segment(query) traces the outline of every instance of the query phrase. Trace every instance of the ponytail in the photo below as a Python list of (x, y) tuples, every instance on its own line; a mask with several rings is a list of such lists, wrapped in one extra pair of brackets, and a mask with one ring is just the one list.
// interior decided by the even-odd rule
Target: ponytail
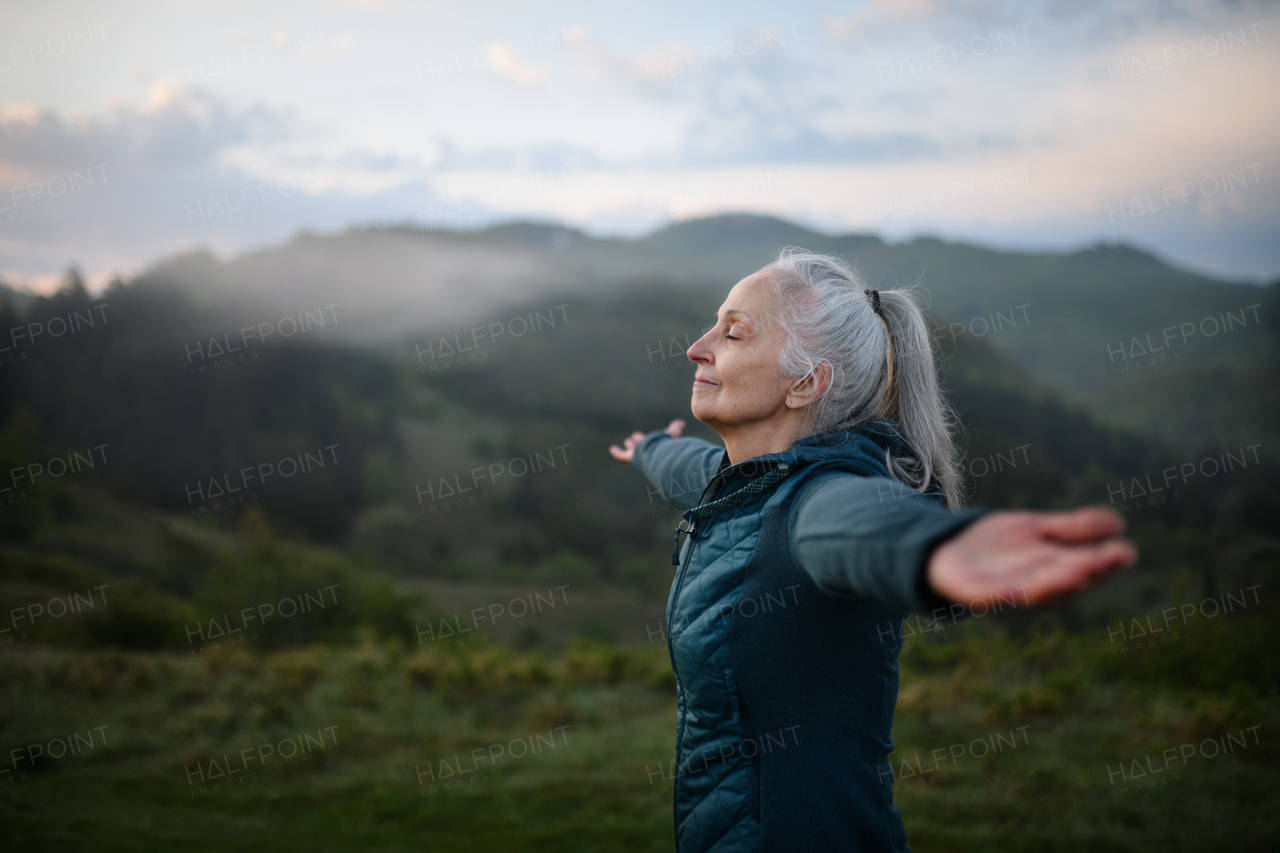
[(963, 502), (960, 471), (952, 432), (956, 419), (939, 388), (927, 323), (922, 312), (908, 290), (889, 290), (880, 292), (882, 313), (888, 332), (892, 379), (890, 385), (886, 417), (895, 422), (906, 443), (916, 452), (916, 456), (894, 461), (900, 479), (923, 492), (935, 483), (949, 507), (958, 508)]

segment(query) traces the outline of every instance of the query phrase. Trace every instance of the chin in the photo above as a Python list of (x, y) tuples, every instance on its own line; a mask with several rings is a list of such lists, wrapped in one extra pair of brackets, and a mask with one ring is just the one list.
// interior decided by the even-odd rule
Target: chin
[(714, 420), (714, 408), (705, 404), (700, 404), (698, 394), (694, 393), (692, 397), (690, 408), (692, 413), (697, 420), (704, 423), (708, 423), (709, 418)]

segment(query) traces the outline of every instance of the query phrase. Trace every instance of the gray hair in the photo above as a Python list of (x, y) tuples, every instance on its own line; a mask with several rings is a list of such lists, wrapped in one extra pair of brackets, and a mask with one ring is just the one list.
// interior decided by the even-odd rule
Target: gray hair
[(927, 323), (910, 290), (878, 290), (879, 313), (875, 310), (872, 293), (853, 269), (838, 258), (790, 247), (763, 270), (773, 272), (782, 309), (778, 318), (787, 337), (779, 361), (780, 372), (787, 378), (807, 377), (823, 362), (831, 366), (831, 381), (820, 397), (810, 405), (804, 436), (845, 430), (883, 417), (895, 423), (909, 450), (909, 455), (885, 458), (891, 476), (918, 492), (940, 491), (948, 507), (958, 508), (963, 502), (958, 456), (952, 433), (957, 418), (940, 391)]

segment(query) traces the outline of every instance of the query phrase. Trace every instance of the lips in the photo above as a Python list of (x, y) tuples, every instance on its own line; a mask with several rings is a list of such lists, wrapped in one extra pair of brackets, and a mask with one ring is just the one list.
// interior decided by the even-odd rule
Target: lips
[(695, 377), (694, 387), (716, 387), (718, 383), (715, 382), (700, 376)]

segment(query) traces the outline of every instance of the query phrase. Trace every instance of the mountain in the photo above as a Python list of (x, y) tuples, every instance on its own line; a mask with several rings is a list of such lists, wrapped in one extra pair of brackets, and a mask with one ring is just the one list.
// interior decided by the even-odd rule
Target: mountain
[[(227, 528), (256, 507), (284, 534), (324, 543), (392, 572), (445, 578), (620, 585), (658, 596), (666, 585), (665, 557), (676, 513), (605, 449), (634, 430), (652, 430), (683, 416), (693, 434), (715, 440), (688, 412), (692, 366), (683, 353), (706, 327), (731, 282), (758, 267), (787, 243), (846, 254), (873, 284), (914, 283), (929, 295), (942, 381), (960, 413), (971, 502), (986, 506), (1040, 507), (1109, 502), (1158, 543), (1177, 542), (1171, 530), (1215, 537), (1268, 530), (1278, 509), (1269, 447), (1276, 430), (1275, 289), (1217, 282), (1174, 269), (1130, 248), (1106, 247), (1066, 255), (1007, 253), (931, 240), (892, 245), (867, 235), (828, 236), (762, 217), (720, 217), (677, 225), (640, 240), (599, 240), (560, 226), (520, 223), (464, 234), (401, 228), (355, 230), (335, 237), (308, 237), (224, 263), (200, 253), (174, 258), (93, 298), (74, 275), (55, 296), (0, 301), (0, 328), (10, 329), (10, 353), (0, 376), (0, 424), (16, 432), (4, 468), (58, 480), (59, 457), (129, 500), (181, 513), (198, 523)], [(1162, 330), (1243, 300), (1244, 322), (1199, 342), (1189, 337), (1160, 368), (1098, 377), (1110, 346), (1131, 362), (1160, 344)], [(1197, 476), (1156, 492), (1160, 476), (1252, 447), (1254, 454), (1223, 477)], [(48, 519), (35, 500), (0, 517), (9, 537), (39, 537)]]
[[(51, 328), (61, 317), (94, 316), (108, 319), (60, 338), (24, 344), (22, 361), (0, 375), (0, 419), (15, 437), (1, 460), (4, 470), (48, 471), (41, 483), (93, 479), (132, 501), (178, 512), (194, 523), (229, 529), (254, 508), (287, 535), (324, 543), (390, 573), (455, 579), (620, 586), (658, 597), (670, 582), (666, 558), (677, 513), (605, 449), (634, 430), (658, 429), (677, 416), (690, 421), (690, 433), (715, 440), (688, 412), (692, 368), (683, 352), (720, 302), (719, 290), (658, 279), (621, 284), (592, 293), (547, 291), (532, 301), (507, 303), (498, 317), (505, 331), (478, 342), (448, 328), (370, 347), (323, 336), (333, 328), (239, 339), (232, 301), (201, 307), (184, 289), (146, 277), (92, 298), (77, 286), (35, 301), (28, 315), (0, 317), (0, 327)], [(1036, 508), (1113, 501), (1148, 535), (1173, 529), (1262, 530), (1279, 508), (1270, 488), (1275, 466), (1252, 466), (1227, 481), (1193, 482), (1165, 505), (1144, 505), (1128, 486), (1117, 504), (1115, 486), (1181, 462), (1177, 450), (1142, 434), (1108, 425), (1040, 380), (980, 336), (959, 335), (941, 352), (941, 377), (965, 424), (966, 471), (973, 504)], [(0, 517), (14, 540), (44, 537), (48, 516), (34, 499)], [(67, 474), (55, 457), (76, 460), (76, 452), (102, 463)], [(157, 554), (154, 571), (182, 574)]]
[[(141, 281), (179, 288), (207, 310), (224, 313), (209, 332), (294, 319), (327, 338), (361, 345), (404, 339), (406, 358), (415, 358), (407, 339), (427, 333), (468, 335), (473, 326), (504, 323), (506, 304), (535, 302), (554, 293), (562, 301), (630, 290), (639, 282), (667, 282), (680, 289), (722, 297), (729, 287), (791, 245), (847, 257), (869, 283), (882, 287), (915, 286), (926, 299), (944, 350), (960, 337), (983, 338), (1030, 373), (1109, 420), (1155, 434), (1189, 452), (1207, 444), (1268, 443), (1278, 436), (1273, 410), (1222, 388), (1247, 388), (1272, 379), (1275, 289), (1221, 281), (1170, 266), (1151, 255), (1123, 245), (1102, 245), (1072, 253), (1005, 252), (927, 238), (892, 244), (866, 234), (827, 235), (769, 217), (736, 215), (678, 223), (639, 240), (599, 239), (563, 226), (518, 222), (467, 233), (406, 227), (365, 228), (327, 237), (302, 235), (287, 245), (251, 253), (223, 263), (201, 253), (165, 261), (142, 276)], [(321, 328), (312, 320), (327, 310), (333, 322)], [(1171, 419), (1164, 416), (1169, 406), (1183, 413)]]

